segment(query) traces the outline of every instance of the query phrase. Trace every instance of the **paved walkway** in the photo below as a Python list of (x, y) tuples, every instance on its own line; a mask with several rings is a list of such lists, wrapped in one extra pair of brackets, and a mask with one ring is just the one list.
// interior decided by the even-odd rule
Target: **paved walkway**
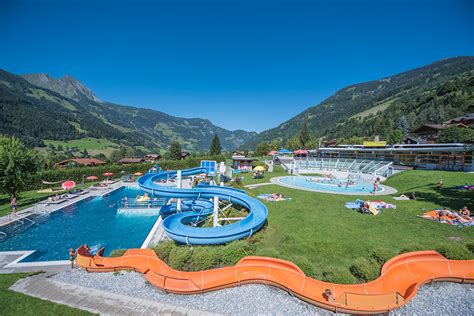
[(20, 280), (10, 287), (11, 290), (64, 305), (103, 315), (187, 315), (221, 315), (182, 307), (159, 303), (149, 300), (141, 299), (94, 289), (83, 287), (52, 280), (48, 277), (52, 274), (41, 274), (29, 277)]

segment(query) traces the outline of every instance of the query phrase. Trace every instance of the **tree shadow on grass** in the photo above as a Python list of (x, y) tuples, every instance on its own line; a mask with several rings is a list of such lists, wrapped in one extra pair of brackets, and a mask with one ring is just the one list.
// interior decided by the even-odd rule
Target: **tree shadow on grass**
[(472, 208), (474, 207), (474, 193), (472, 192), (459, 190), (452, 187), (448, 187), (446, 188), (436, 188), (434, 192), (415, 192), (418, 201), (419, 200), (426, 201), (434, 203), (443, 207), (447, 207), (454, 210), (458, 210), (465, 206)]

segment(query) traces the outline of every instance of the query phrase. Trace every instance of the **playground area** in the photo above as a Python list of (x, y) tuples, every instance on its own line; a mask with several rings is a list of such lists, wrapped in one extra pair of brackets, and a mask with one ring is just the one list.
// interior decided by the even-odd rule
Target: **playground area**
[[(259, 178), (238, 174), (239, 183), (232, 177), (230, 183), (221, 183), (218, 173), (225, 174), (225, 167), (215, 164), (211, 173), (208, 165), (186, 170), (170, 171), (153, 170), (137, 179), (137, 190), (128, 195), (118, 194), (110, 214), (116, 212), (118, 218), (132, 218), (135, 223), (142, 223), (141, 218), (153, 219), (157, 214), (161, 215), (155, 224), (148, 222), (147, 227), (160, 225), (166, 238), (143, 244), (137, 238), (136, 246), (120, 246), (119, 237), (99, 245), (106, 247), (100, 250), (91, 235), (80, 244), (74, 244), (78, 249), (76, 263), (79, 268), (92, 272), (107, 272), (119, 270), (135, 270), (133, 282), (147, 281), (157, 289), (140, 289), (147, 292), (164, 290), (168, 293), (194, 294), (192, 301), (207, 300), (202, 293), (246, 283), (260, 283), (278, 286), (298, 298), (289, 300), (289, 309), (281, 309), (282, 313), (314, 313), (323, 311), (313, 306), (330, 311), (353, 313), (379, 313), (395, 310), (414, 299), (419, 287), (432, 280), (471, 283), (474, 278), (473, 261), (474, 237), (470, 228), (443, 224), (417, 217), (428, 210), (447, 208), (458, 210), (465, 206), (472, 207), (473, 191), (456, 189), (474, 181), (473, 174), (433, 171), (407, 171), (392, 176), (380, 183), (377, 193), (393, 188), (397, 190), (378, 197), (378, 205), (397, 205), (376, 216), (369, 216), (348, 210), (345, 206), (355, 199), (354, 194), (369, 202), (372, 194), (364, 191), (338, 194), (303, 190), (270, 182), (271, 178), (298, 179), (310, 183), (332, 186), (342, 190), (344, 186), (355, 186), (360, 178), (355, 175), (349, 177), (355, 184), (349, 184), (347, 179), (329, 179), (323, 175), (289, 176), (287, 171), (277, 165), (273, 171)], [(94, 274), (63, 273), (57, 276), (62, 282), (81, 284), (97, 279)], [(416, 191), (416, 200), (395, 200), (400, 195), (407, 195)], [(203, 306), (207, 311), (236, 313), (240, 310), (225, 311)], [(472, 285), (460, 285), (468, 293), (472, 293)], [(271, 295), (266, 290), (261, 293), (261, 298)], [(241, 290), (227, 289), (233, 293), (241, 293)], [(273, 197), (282, 202), (273, 204)], [(443, 178), (443, 186), (436, 185)], [(243, 189), (247, 185), (252, 185), (252, 189)], [(122, 248), (130, 250), (113, 251)], [(87, 243), (89, 247), (79, 246)]]

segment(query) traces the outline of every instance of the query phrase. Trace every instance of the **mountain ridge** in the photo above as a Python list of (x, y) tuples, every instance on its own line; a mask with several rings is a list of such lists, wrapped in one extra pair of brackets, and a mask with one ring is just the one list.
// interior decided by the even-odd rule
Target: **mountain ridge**
[[(207, 151), (214, 133), (219, 135), (223, 149), (228, 150), (235, 150), (257, 133), (240, 130), (230, 131), (215, 125), (207, 119), (195, 118), (190, 119), (177, 117), (156, 110), (116, 104), (101, 100), (95, 96), (94, 92), (72, 76), (68, 75), (56, 79), (46, 74), (30, 74), (19, 76), (0, 69), (0, 121), (4, 123), (0, 129), (0, 133), (17, 135), (31, 145), (43, 146), (42, 139), (55, 140), (76, 139), (86, 137), (100, 138), (104, 137), (127, 146), (144, 147), (150, 150), (165, 150), (174, 139), (180, 141), (184, 149), (195, 151)], [(34, 120), (26, 115), (34, 107), (40, 120)], [(18, 127), (23, 126), (26, 121), (29, 126), (26, 130)]]
[[(352, 136), (369, 137), (373, 136), (382, 129), (373, 130), (364, 134), (360, 131), (351, 136), (348, 125), (344, 134), (338, 133), (340, 126), (346, 124), (355, 124), (354, 120), (348, 120), (353, 116), (381, 105), (380, 112), (382, 113), (396, 106), (402, 108), (399, 103), (404, 102), (404, 109), (409, 108), (411, 103), (413, 111), (421, 109), (417, 106), (417, 100), (421, 98), (424, 94), (432, 92), (446, 83), (461, 77), (474, 75), (474, 56), (461, 56), (442, 60), (380, 79), (350, 85), (342, 88), (318, 104), (305, 110), (288, 120), (271, 129), (265, 130), (242, 146), (247, 149), (254, 148), (261, 142), (269, 142), (278, 138), (283, 144), (288, 144), (291, 138), (297, 134), (305, 122), (313, 134), (318, 137), (348, 137)], [(410, 125), (418, 125), (430, 120), (424, 113), (422, 117), (411, 117)], [(458, 104), (455, 109), (451, 109), (451, 115), (456, 116), (463, 111), (463, 106)], [(443, 117), (435, 117), (432, 121), (442, 121)], [(377, 115), (378, 111), (372, 115)]]

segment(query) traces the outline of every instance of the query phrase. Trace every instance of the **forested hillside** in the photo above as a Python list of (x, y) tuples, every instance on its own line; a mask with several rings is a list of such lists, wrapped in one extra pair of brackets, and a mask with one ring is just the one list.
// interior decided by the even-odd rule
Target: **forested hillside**
[(70, 76), (59, 79), (55, 79), (43, 74), (19, 76), (0, 70), (0, 133), (18, 136), (30, 146), (44, 146), (43, 140), (69, 140), (89, 137), (106, 139), (118, 144), (155, 151), (165, 149), (175, 140), (179, 141), (183, 148), (194, 151), (208, 151), (213, 135), (217, 133), (220, 139), (223, 149), (232, 150), (240, 146), (257, 133), (242, 130), (230, 131), (212, 124), (209, 120), (197, 118), (189, 119), (174, 117), (158, 111), (113, 104), (99, 100), (92, 91)]
[(306, 122), (311, 133), (317, 137), (338, 138), (348, 138), (352, 136), (371, 137), (377, 134), (386, 138), (403, 123), (405, 129), (412, 129), (423, 123), (440, 123), (447, 119), (474, 111), (473, 105), (474, 57), (457, 57), (436, 62), (430, 65), (378, 80), (349, 86), (338, 91), (333, 95), (316, 106), (310, 108), (275, 128), (262, 132), (243, 146), (247, 148), (255, 148), (258, 143), (280, 139), (284, 145), (298, 133)]

